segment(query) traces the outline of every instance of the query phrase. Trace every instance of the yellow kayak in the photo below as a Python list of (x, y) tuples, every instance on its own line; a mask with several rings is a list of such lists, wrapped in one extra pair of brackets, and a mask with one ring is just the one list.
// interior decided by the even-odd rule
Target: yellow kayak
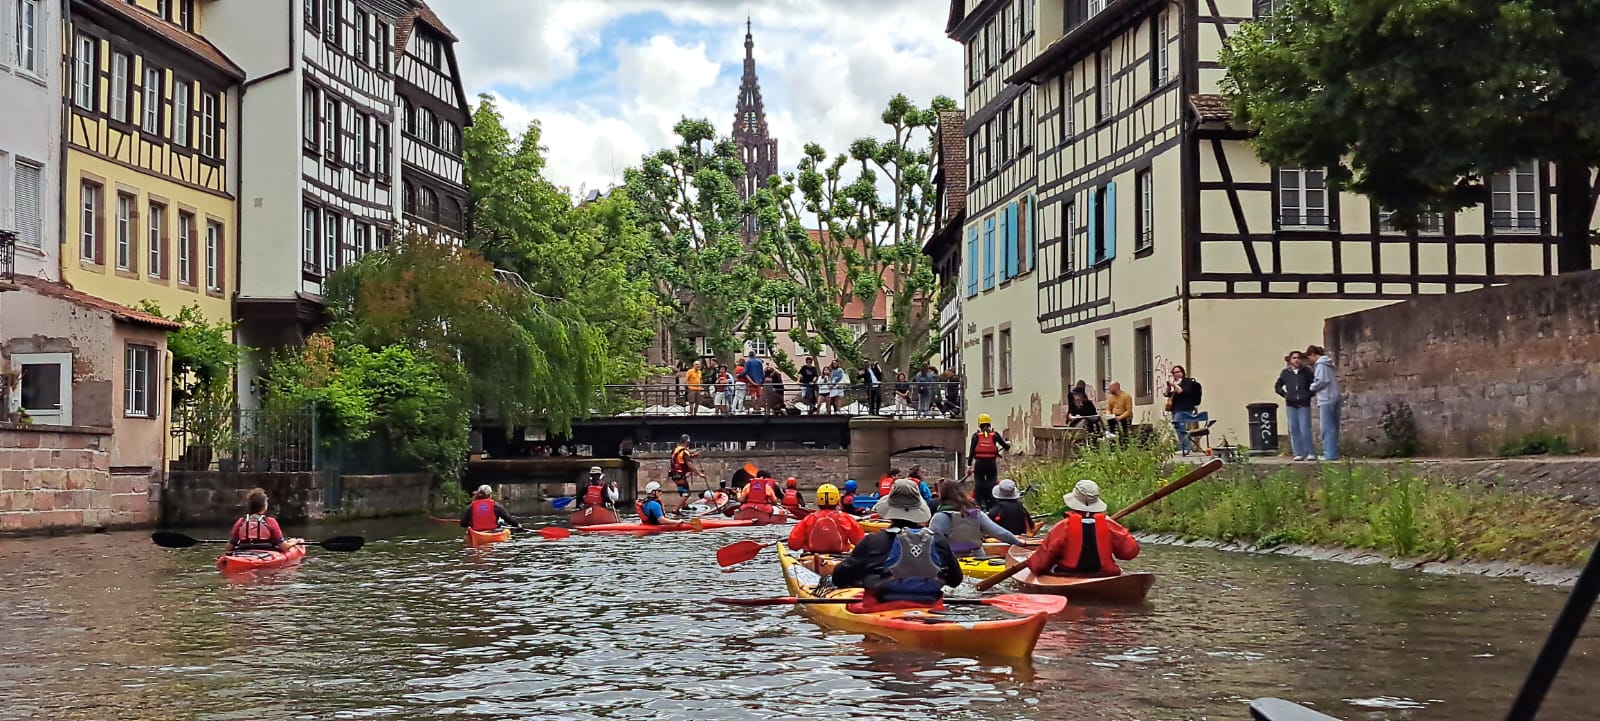
[(890, 524), (886, 521), (876, 520), (858, 520), (858, 524), (864, 531), (869, 533), (884, 530), (888, 528)]
[[(1018, 658), (1030, 656), (1048, 617), (1046, 613), (1024, 615), (986, 607), (982, 613), (994, 620), (980, 620), (965, 616), (965, 612), (919, 608), (858, 614), (848, 610), (845, 604), (813, 604), (801, 606), (806, 614), (824, 628), (861, 634), (910, 646), (967, 655)], [(825, 598), (859, 598), (863, 591), (858, 588), (828, 590), (820, 594), (815, 592), (818, 561), (809, 556), (797, 556), (780, 542), (777, 549), (789, 594), (800, 599)], [(832, 562), (822, 561), (823, 571), (831, 570)]]
[(985, 580), (1004, 571), (1007, 566), (1004, 557), (977, 558), (968, 557), (958, 559), (964, 575), (968, 578), (977, 581)]

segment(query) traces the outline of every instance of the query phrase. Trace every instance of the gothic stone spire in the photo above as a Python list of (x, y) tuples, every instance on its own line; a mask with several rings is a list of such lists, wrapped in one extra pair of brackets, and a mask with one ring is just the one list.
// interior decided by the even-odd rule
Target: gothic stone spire
[(744, 44), (745, 52), (743, 71), (732, 138), (739, 149), (746, 168), (746, 178), (740, 189), (742, 197), (748, 199), (772, 176), (777, 174), (777, 140), (770, 138), (753, 53), (754, 46), (751, 22), (747, 17), (747, 31)]

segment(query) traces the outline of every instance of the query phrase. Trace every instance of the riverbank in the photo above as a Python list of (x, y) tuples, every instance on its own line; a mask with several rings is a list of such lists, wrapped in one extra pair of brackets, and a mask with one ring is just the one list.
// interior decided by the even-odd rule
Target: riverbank
[[(1408, 566), (1449, 562), (1464, 569), (1475, 563), (1526, 566), (1529, 572), (1501, 574), (1550, 578), (1538, 567), (1563, 568), (1581, 566), (1600, 531), (1600, 508), (1440, 473), (1438, 469), (1404, 463), (1253, 464), (1245, 460), (1125, 519), (1132, 530), (1185, 543), (1212, 541), (1214, 546), (1256, 549), (1301, 548), (1307, 557), (1335, 556), (1335, 549), (1379, 552)], [(1167, 448), (1128, 447), (1088, 449), (1075, 460), (1018, 465), (1010, 473), (1021, 484), (1039, 489), (1028, 500), (1035, 513), (1058, 512), (1061, 498), (1080, 479), (1097, 480), (1111, 509), (1119, 508), (1149, 494), (1184, 470), (1172, 466)]]

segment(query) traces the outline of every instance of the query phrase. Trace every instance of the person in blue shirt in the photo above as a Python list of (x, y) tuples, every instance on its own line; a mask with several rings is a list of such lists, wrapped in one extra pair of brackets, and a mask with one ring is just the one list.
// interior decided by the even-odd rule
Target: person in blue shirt
[(662, 525), (665, 518), (665, 510), (660, 498), (660, 482), (652, 481), (645, 486), (646, 498), (639, 503), (638, 514), (642, 523), (653, 525)]
[(765, 380), (765, 367), (764, 362), (758, 358), (753, 350), (747, 353), (747, 358), (744, 363), (745, 372), (749, 383), (755, 386), (759, 386), (763, 384)]
[(920, 465), (913, 465), (906, 476), (917, 483), (921, 494), (925, 502), (931, 508), (936, 505), (936, 498), (930, 485), (922, 476), (923, 470)]

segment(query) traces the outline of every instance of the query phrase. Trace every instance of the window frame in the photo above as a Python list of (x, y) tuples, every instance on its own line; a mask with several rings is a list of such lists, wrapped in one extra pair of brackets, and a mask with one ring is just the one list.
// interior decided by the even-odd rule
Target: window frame
[[(1323, 230), (1333, 227), (1333, 195), (1327, 184), (1327, 170), (1279, 166), (1274, 172), (1276, 214), (1275, 221), (1277, 228), (1285, 230)], [(1322, 203), (1320, 207), (1322, 223), (1310, 222), (1314, 207), (1308, 202), (1312, 192), (1322, 192)], [(1296, 213), (1293, 217), (1297, 222), (1288, 222), (1291, 218), (1288, 205), (1283, 202), (1287, 193), (1292, 193), (1297, 200)], [(1321, 177), (1321, 187), (1316, 189), (1309, 188), (1313, 173)], [(1286, 177), (1296, 177), (1296, 185), (1292, 189), (1284, 181)]]
[[(1488, 184), (1489, 195), (1487, 215), (1491, 232), (1495, 234), (1532, 234), (1540, 232), (1544, 220), (1540, 201), (1542, 165), (1534, 161), (1528, 161), (1495, 173), (1490, 176)], [(1517, 200), (1524, 195), (1531, 197), (1531, 211), (1519, 211)], [(1496, 206), (1502, 197), (1509, 198), (1508, 210), (1498, 210)], [(1504, 178), (1507, 190), (1496, 190), (1497, 181)], [(1527, 188), (1518, 180), (1526, 177)]]
[(99, 88), (98, 67), (98, 58), (100, 50), (100, 42), (98, 38), (80, 31), (74, 37), (73, 70), (73, 104), (78, 108), (92, 112), (98, 111), (98, 92)]
[(205, 224), (205, 232), (203, 254), (203, 274), (205, 282), (205, 290), (209, 293), (220, 293), (224, 292), (223, 261), (225, 234), (222, 223), (208, 219)]
[(338, 213), (331, 209), (324, 208), (322, 215), (322, 255), (320, 259), (322, 273), (324, 277), (331, 275), (338, 267), (340, 245), (342, 233), (342, 218)]
[(79, 256), (80, 262), (98, 266), (104, 264), (104, 251), (103, 247), (104, 235), (104, 184), (93, 180), (80, 179), (79, 218), (80, 226), (79, 237), (80, 251)]
[(176, 146), (183, 148), (188, 148), (193, 144), (191, 132), (192, 102), (194, 92), (192, 83), (183, 80), (175, 73), (173, 74), (172, 123), (171, 139)]
[(1136, 171), (1136, 223), (1135, 253), (1154, 251), (1154, 225), (1155, 221), (1154, 204), (1153, 169), (1150, 165)]
[(994, 330), (991, 328), (984, 331), (982, 335), (981, 348), (982, 393), (986, 396), (995, 394), (994, 374), (996, 342)]
[(1135, 371), (1134, 394), (1136, 404), (1149, 404), (1154, 402), (1155, 370), (1153, 339), (1153, 325), (1151, 320), (1145, 319), (1134, 324), (1134, 349)]
[(165, 88), (166, 70), (152, 63), (145, 57), (143, 68), (141, 90), (142, 105), (139, 129), (149, 136), (161, 137), (163, 129), (163, 114), (165, 98)]
[(19, 0), (16, 6), (16, 16), (12, 25), (13, 35), (13, 48), (17, 68), (25, 74), (41, 79), (44, 75), (45, 63), (41, 62), (39, 42), (39, 21), (42, 14), (40, 7), (41, 0)]
[[(44, 186), (45, 181), (44, 164), (21, 157), (13, 156), (13, 174), (11, 180), (11, 198), (13, 209), (12, 218), (19, 245), (35, 249), (43, 249), (43, 206), (44, 194), (49, 191)], [(24, 206), (22, 188), (23, 167), (31, 170), (33, 182), (32, 187), (31, 224), (25, 222), (21, 210)]]
[[(17, 392), (10, 396), (10, 410), (14, 412), (19, 409), (26, 410), (35, 425), (72, 426), (72, 395), (73, 387), (72, 382), (73, 352), (54, 352), (52, 353), (12, 353), (9, 360), (12, 366), (20, 371), (25, 370), (25, 366), (41, 366), (56, 365), (58, 375), (58, 392), (59, 409), (24, 408), (22, 404), (23, 396), (23, 385), (19, 383)], [(22, 383), (27, 382), (24, 376)]]
[[(123, 416), (129, 418), (153, 419), (159, 417), (157, 397), (159, 385), (156, 381), (157, 350), (154, 346), (130, 342), (125, 344), (123, 360), (124, 407)], [(135, 363), (136, 359), (140, 360), (142, 365)]]
[(119, 190), (116, 194), (114, 240), (114, 269), (126, 273), (136, 272), (137, 243), (135, 237), (135, 226), (138, 216), (136, 208), (137, 195)]
[(1169, 11), (1165, 9), (1153, 17), (1151, 63), (1152, 61), (1152, 76), (1151, 89), (1152, 93), (1171, 80)]
[(180, 208), (178, 213), (176, 253), (176, 280), (180, 285), (192, 288), (198, 286), (193, 267), (194, 255), (194, 227), (197, 219), (195, 213)]
[(308, 203), (302, 203), (302, 225), (301, 229), (302, 251), (302, 274), (320, 274), (321, 208)]
[(1002, 394), (1012, 392), (1014, 379), (1014, 352), (1012, 330), (1009, 322), (1000, 325), (996, 334), (998, 377), (997, 391)]
[(1101, 398), (1105, 397), (1112, 379), (1114, 359), (1112, 344), (1112, 332), (1108, 329), (1096, 331), (1096, 364), (1097, 382)]
[(132, 112), (132, 71), (134, 64), (132, 55), (125, 52), (113, 52), (107, 113), (112, 121), (125, 124), (131, 124)]
[(220, 97), (218, 93), (208, 92), (202, 88), (201, 95), (201, 115), (200, 119), (201, 143), (200, 151), (203, 156), (212, 159), (220, 159), (219, 146), (216, 142), (218, 131), (218, 111), (220, 103)]
[(155, 200), (149, 200), (146, 205), (145, 225), (147, 240), (146, 258), (147, 262), (146, 276), (163, 280), (168, 276), (165, 265), (167, 240), (165, 218), (167, 206)]

